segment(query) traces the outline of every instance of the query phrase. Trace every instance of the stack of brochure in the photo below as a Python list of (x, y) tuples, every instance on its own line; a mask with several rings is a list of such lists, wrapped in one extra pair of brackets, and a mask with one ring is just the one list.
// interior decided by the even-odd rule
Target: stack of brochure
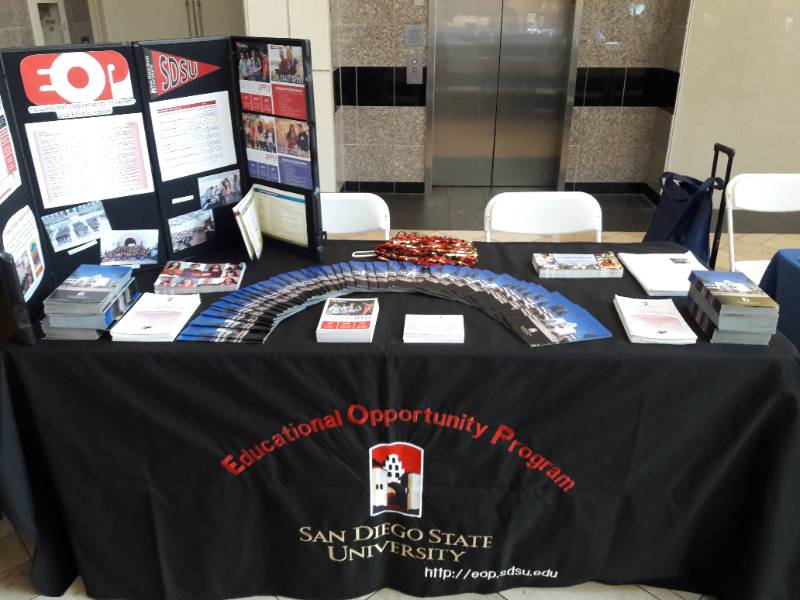
[(588, 254), (534, 253), (532, 259), (532, 263), (535, 271), (540, 278), (621, 278), (624, 273), (624, 268), (612, 251), (602, 253)]
[(341, 343), (360, 342), (371, 343), (373, 338), (378, 315), (379, 307), (377, 298), (354, 298), (350, 299), (338, 298), (327, 298), (316, 331), (316, 338), (318, 342), (337, 342)]
[(641, 343), (683, 345), (695, 343), (697, 339), (696, 335), (680, 314), (672, 299), (659, 300), (628, 298), (616, 295), (614, 299), (614, 304), (630, 342)]
[(42, 329), (46, 338), (53, 339), (80, 340), (95, 340), (126, 312), (139, 295), (134, 292), (135, 284), (130, 267), (116, 266), (80, 265), (44, 302), (45, 317), (42, 321)]
[(200, 298), (199, 294), (180, 296), (161, 296), (145, 292), (131, 309), (111, 330), (112, 341), (149, 342), (170, 342), (175, 339), (200, 305)]
[(437, 265), (427, 266), (390, 260), (373, 262), (352, 261), (316, 267), (310, 267), (275, 276), (265, 281), (245, 287), (216, 301), (191, 322), (177, 339), (184, 341), (263, 343), (283, 320), (314, 304), (355, 293), (414, 292), (461, 302), (477, 308), (505, 326), (528, 345), (534, 347), (606, 338), (611, 336), (610, 332), (586, 311), (563, 296), (534, 283), (517, 279), (511, 276), (465, 266)]
[(741, 273), (735, 272), (697, 271), (692, 273), (691, 280), (689, 310), (706, 336), (714, 343), (768, 345), (777, 328), (779, 316), (779, 305), (754, 283)]
[(686, 296), (689, 289), (689, 277), (692, 271), (707, 270), (694, 256), (692, 252), (688, 251), (684, 254), (640, 254), (620, 253), (619, 258), (624, 265), (629, 270), (649, 296)]
[(464, 322), (463, 315), (432, 315), (406, 314), (403, 338), (404, 343), (464, 343)]
[(167, 264), (154, 283), (154, 291), (158, 294), (189, 294), (223, 292), (232, 292), (239, 289), (246, 265), (242, 263), (203, 263), (172, 261)]

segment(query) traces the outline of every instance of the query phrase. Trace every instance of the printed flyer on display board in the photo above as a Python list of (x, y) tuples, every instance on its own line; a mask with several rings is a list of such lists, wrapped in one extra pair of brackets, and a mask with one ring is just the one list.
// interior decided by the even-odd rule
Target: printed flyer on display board
[(242, 198), (241, 187), (241, 179), (239, 169), (234, 169), (197, 178), (198, 188), (198, 193), (200, 200), (202, 209), (214, 208), (238, 202)]
[(149, 157), (141, 112), (61, 121), (27, 123), (25, 127), (44, 209), (154, 192)]
[(236, 42), (241, 99), (243, 110), (304, 120), (308, 119), (306, 104), (305, 77), (303, 62), (303, 50), (301, 46), (246, 42)]
[(9, 219), (3, 230), (2, 237), (3, 249), (10, 254), (13, 258), (22, 294), (26, 302), (31, 298), (42, 280), (45, 272), (45, 264), (35, 216), (33, 212), (29, 206), (24, 206)]
[(0, 98), (0, 203), (10, 196), (21, 184), (21, 179), (15, 151), (9, 130), (8, 123), (4, 107)]
[(42, 221), (55, 252), (59, 252), (73, 248), (101, 238), (104, 233), (111, 228), (102, 202), (97, 201), (72, 207), (43, 216)]
[(159, 229), (146, 229), (144, 230), (109, 230), (103, 233), (101, 240), (101, 264), (108, 265), (129, 265), (137, 267), (143, 264), (157, 264), (158, 250)]
[(232, 128), (228, 92), (214, 92), (210, 93), (150, 102), (150, 113), (162, 181), (167, 181), (235, 164), (237, 159)]
[(215, 236), (216, 227), (212, 210), (201, 209), (171, 218), (168, 221), (170, 236), (173, 252), (186, 250), (210, 240)]
[(243, 113), (243, 121), (248, 169), (250, 176), (261, 180), (281, 183), (305, 189), (313, 189), (309, 126), (307, 122), (249, 113)]

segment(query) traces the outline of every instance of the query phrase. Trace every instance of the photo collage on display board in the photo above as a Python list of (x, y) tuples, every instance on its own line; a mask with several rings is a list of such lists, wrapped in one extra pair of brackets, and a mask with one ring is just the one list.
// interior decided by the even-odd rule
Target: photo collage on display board
[(265, 181), (276, 182), (305, 189), (313, 189), (311, 157), (311, 134), (308, 119), (302, 46), (244, 42), (237, 42), (238, 72), (243, 113), (242, 117), (245, 136), (248, 171), (251, 177)]

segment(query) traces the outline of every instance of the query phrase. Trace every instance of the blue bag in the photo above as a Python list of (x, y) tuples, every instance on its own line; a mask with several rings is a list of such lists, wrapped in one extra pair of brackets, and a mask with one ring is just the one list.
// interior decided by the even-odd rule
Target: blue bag
[(722, 180), (718, 178), (710, 178), (702, 182), (691, 177), (679, 175), (666, 171), (662, 176), (662, 193), (658, 207), (644, 238), (644, 242), (675, 242), (692, 251), (701, 262), (707, 265), (709, 258), (709, 236), (712, 214), (712, 194), (715, 186), (722, 186)]

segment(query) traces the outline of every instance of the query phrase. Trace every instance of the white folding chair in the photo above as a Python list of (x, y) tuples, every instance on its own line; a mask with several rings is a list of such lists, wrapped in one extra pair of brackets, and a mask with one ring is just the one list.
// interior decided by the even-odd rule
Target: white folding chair
[(733, 215), (733, 210), (743, 210), (772, 213), (795, 212), (800, 211), (800, 174), (741, 174), (733, 178), (728, 184), (726, 190), (726, 214), (730, 263), (730, 270), (742, 272), (754, 283), (759, 284), (768, 265), (769, 260), (753, 260), (736, 262), (735, 257)]
[(390, 235), (390, 214), (388, 206), (384, 200), (375, 194), (369, 193), (321, 193), (322, 229), (329, 234), (346, 234), (366, 232), (379, 229), (383, 231), (384, 240), (388, 240)]
[(573, 233), (585, 231), (594, 231), (597, 243), (602, 241), (602, 209), (595, 198), (584, 192), (504, 192), (493, 197), (486, 207), (484, 217), (484, 225), (485, 241), (491, 241), (491, 234), (493, 230), (511, 233), (519, 233), (537, 235), (549, 235)]

